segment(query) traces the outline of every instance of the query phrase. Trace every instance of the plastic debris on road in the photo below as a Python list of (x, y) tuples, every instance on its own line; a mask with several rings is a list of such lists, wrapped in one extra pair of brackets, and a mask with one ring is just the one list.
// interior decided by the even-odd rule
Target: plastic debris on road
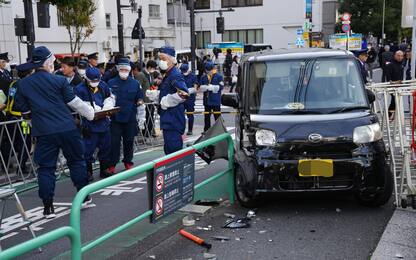
[(224, 226), (222, 227), (225, 228), (235, 229), (240, 228), (249, 228), (250, 226), (250, 219), (248, 218), (241, 218), (237, 219), (234, 219), (228, 220)]
[(398, 253), (398, 254), (395, 255), (395, 257), (399, 259), (403, 259), (404, 257), (404, 256)]
[(216, 259), (216, 255), (215, 254), (205, 253), (204, 252), (203, 256), (205, 259), (209, 259), (213, 260)]
[(208, 227), (203, 227), (197, 226), (196, 229), (200, 230), (211, 231), (213, 229), (211, 225), (206, 226)]
[(336, 208), (336, 212), (339, 213), (341, 212), (341, 209), (340, 208)]
[(156, 259), (156, 256), (154, 255), (149, 255), (148, 258), (152, 259)]
[(263, 230), (259, 231), (259, 234), (263, 234), (267, 232), (266, 230)]
[(230, 239), (230, 237), (222, 236), (212, 236), (211, 238), (215, 240), (222, 241), (229, 241)]
[(256, 210), (250, 210), (247, 212), (247, 216), (246, 217), (251, 219), (252, 218), (256, 216), (256, 211), (258, 210), (254, 209)]
[(195, 221), (191, 215), (189, 215), (185, 216), (182, 220), (183, 226), (191, 226), (195, 225)]

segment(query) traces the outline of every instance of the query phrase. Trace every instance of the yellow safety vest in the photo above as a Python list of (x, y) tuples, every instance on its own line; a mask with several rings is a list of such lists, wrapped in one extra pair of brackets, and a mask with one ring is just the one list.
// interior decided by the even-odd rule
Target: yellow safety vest
[(17, 81), (15, 80), (10, 84), (9, 89), (8, 98), (5, 110), (5, 112), (9, 114), (15, 116), (20, 117), (22, 116), (21, 112), (15, 111), (12, 110), (14, 103), (15, 99), (15, 95), (17, 90), (14, 86)]

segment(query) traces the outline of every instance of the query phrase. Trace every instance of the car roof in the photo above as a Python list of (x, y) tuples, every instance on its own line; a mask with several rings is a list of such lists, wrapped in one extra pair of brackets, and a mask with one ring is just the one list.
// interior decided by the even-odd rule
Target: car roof
[(292, 49), (283, 49), (265, 50), (257, 52), (245, 53), (242, 57), (242, 61), (247, 61), (251, 62), (258, 61), (281, 60), (299, 59), (310, 58), (321, 58), (344, 57), (354, 57), (353, 53), (349, 51), (337, 49), (310, 48), (296, 48)]

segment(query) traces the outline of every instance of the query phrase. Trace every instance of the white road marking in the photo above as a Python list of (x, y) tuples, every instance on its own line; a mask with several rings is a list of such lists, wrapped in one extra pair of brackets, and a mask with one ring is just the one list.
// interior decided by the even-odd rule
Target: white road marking
[[(55, 202), (54, 206), (56, 217), (52, 219), (45, 219), (43, 215), (43, 207), (39, 206), (29, 210), (26, 210), (27, 219), (32, 222), (33, 231), (39, 231), (44, 229), (43, 225), (54, 220), (70, 214), (72, 203), (68, 202)], [(104, 196), (119, 196), (125, 193), (132, 193), (145, 189), (142, 187), (133, 187), (138, 184), (147, 184), (146, 175), (137, 179), (129, 181), (121, 181), (119, 184), (107, 187), (91, 194), (93, 194)], [(16, 229), (23, 220), (20, 214), (18, 214), (2, 219), (1, 229), (5, 232)], [(196, 157), (195, 164), (195, 170), (199, 170), (206, 167), (207, 163), (199, 157)], [(2, 237), (0, 240), (4, 240), (11, 237), (18, 235), (22, 230), (27, 232), (27, 228), (21, 228)], [(151, 152), (158, 149), (154, 149), (150, 150), (144, 151), (135, 154), (142, 154)], [(83, 209), (95, 207), (95, 204), (89, 204)], [(235, 127), (227, 127), (227, 131), (231, 131), (235, 129)], [(200, 137), (196, 137), (186, 140), (189, 141), (194, 141)], [(231, 134), (232, 138), (235, 139), (235, 134)]]

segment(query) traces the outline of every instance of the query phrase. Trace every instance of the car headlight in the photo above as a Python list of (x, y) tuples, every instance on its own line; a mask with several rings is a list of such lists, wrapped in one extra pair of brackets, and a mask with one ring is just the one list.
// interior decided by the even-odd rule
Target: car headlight
[(274, 131), (267, 130), (263, 129), (259, 130), (257, 130), (255, 134), (256, 142), (257, 145), (266, 146), (275, 145), (276, 143), (276, 135)]
[(353, 136), (353, 142), (357, 144), (360, 144), (373, 142), (382, 139), (383, 136), (379, 123), (375, 123), (375, 124), (357, 127), (354, 129)]

